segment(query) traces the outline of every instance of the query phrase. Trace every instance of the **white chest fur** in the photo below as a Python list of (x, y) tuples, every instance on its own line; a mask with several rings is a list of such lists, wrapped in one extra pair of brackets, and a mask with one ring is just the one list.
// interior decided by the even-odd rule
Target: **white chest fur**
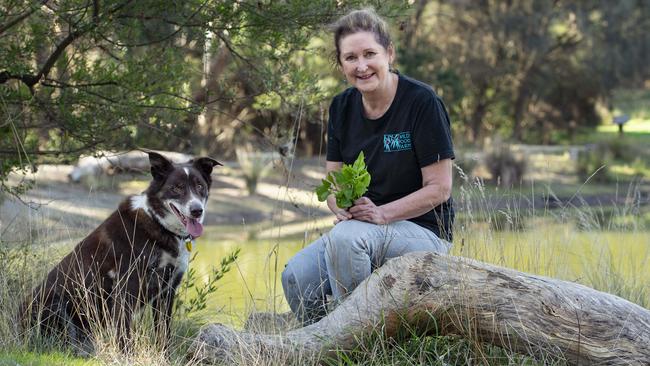
[(176, 272), (181, 274), (186, 272), (189, 266), (190, 254), (189, 250), (187, 248), (185, 240), (180, 240), (178, 245), (179, 255), (177, 259)]
[(158, 265), (158, 268), (163, 268), (170, 264), (175, 268), (174, 275), (178, 274), (182, 274), (186, 272), (189, 265), (190, 253), (187, 248), (184, 240), (178, 240), (178, 251), (179, 255), (176, 257), (165, 251), (162, 252)]

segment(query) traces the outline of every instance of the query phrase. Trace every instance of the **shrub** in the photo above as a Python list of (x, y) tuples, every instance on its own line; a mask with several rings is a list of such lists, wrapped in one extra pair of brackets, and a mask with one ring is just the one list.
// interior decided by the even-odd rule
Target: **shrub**
[[(190, 267), (178, 289), (175, 304), (175, 315), (181, 315), (186, 316), (199, 311), (206, 309), (208, 305), (208, 297), (218, 291), (217, 283), (230, 271), (231, 267), (237, 260), (241, 250), (237, 248), (227, 256), (221, 259), (219, 268), (213, 267), (207, 276), (206, 280), (202, 282), (198, 280), (199, 275), (194, 267)], [(191, 258), (190, 262), (194, 261), (198, 252), (195, 252)], [(191, 295), (192, 289), (194, 294)]]
[(509, 146), (497, 142), (494, 147), (489, 151), (485, 157), (485, 164), (492, 177), (492, 181), (505, 187), (510, 187), (514, 184), (522, 181), (527, 168), (527, 161), (522, 157), (515, 155)]
[(613, 160), (612, 154), (607, 145), (602, 143), (590, 145), (586, 148), (588, 149), (579, 152), (576, 162), (576, 173), (579, 179), (584, 182), (588, 181), (605, 182), (609, 181), (610, 177), (609, 172), (609, 165)]
[(606, 140), (599, 143), (601, 145), (611, 153), (612, 158), (616, 160), (627, 161), (632, 161), (637, 155), (639, 153), (632, 142), (627, 139), (618, 137)]
[(236, 149), (236, 155), (241, 171), (243, 177), (245, 181), (247, 190), (250, 196), (256, 193), (258, 181), (268, 175), (273, 165), (275, 154), (266, 152), (256, 151), (249, 145)]
[(470, 182), (472, 180), (474, 171), (478, 164), (478, 158), (469, 154), (465, 154), (457, 157), (454, 161), (453, 178), (454, 182), (459, 182), (459, 184)]

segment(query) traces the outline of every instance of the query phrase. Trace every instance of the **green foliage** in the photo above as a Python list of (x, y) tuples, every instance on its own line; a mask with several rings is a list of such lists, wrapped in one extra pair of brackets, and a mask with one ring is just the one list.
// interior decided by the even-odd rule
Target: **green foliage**
[[(294, 118), (280, 118), (294, 113), (296, 105), (312, 104), (324, 99), (317, 82), (318, 74), (304, 68), (299, 56), (323, 26), (358, 2), (347, 2), (345, 7), (332, 0), (242, 3), (234, 0), (211, 2), (195, 0), (171, 3), (159, 0), (131, 1), (112, 0), (100, 3), (75, 0), (58, 1), (56, 7), (45, 7), (28, 0), (11, 0), (9, 4), (0, 5), (0, 128), (0, 181), (4, 181), (9, 173), (33, 168), (42, 163), (70, 163), (83, 153), (89, 154), (102, 150), (121, 150), (142, 147), (196, 153), (221, 154), (232, 146), (231, 136), (256, 134), (275, 142), (265, 128), (279, 124), (277, 135), (287, 136)], [(222, 134), (227, 137), (215, 144), (215, 138)]]
[(527, 168), (527, 162), (525, 158), (521, 156), (517, 156), (508, 145), (498, 142), (497, 142), (493, 148), (485, 155), (485, 164), (492, 176), (492, 180), (496, 183), (508, 188), (514, 185), (522, 182)]
[[(641, 54), (650, 40), (650, 23), (643, 21), (650, 16), (650, 8), (640, 5), (637, 0), (619, 2), (593, 1), (579, 3), (543, 1), (489, 2), (474, 3), (462, 2), (415, 2), (405, 24), (401, 25), (397, 44), (399, 69), (432, 85), (449, 106), (455, 132), (473, 141), (479, 141), (498, 132), (508, 139), (537, 143), (556, 143), (559, 131), (572, 140), (580, 127), (594, 128), (601, 120), (596, 110), (597, 103), (610, 100), (612, 89), (621, 86), (641, 85), (650, 75), (650, 67)], [(632, 115), (643, 115), (631, 110)]]
[(245, 181), (247, 190), (249, 195), (253, 195), (256, 193), (259, 180), (268, 175), (272, 168), (274, 159), (277, 158), (277, 154), (255, 150), (250, 144), (246, 144), (236, 149), (236, 156), (241, 172)]
[[(238, 248), (227, 256), (221, 259), (220, 266), (212, 268), (206, 281), (199, 281), (197, 272), (191, 266), (185, 275), (177, 293), (174, 311), (176, 315), (180, 315), (187, 316), (200, 311), (206, 309), (208, 300), (210, 296), (217, 292), (218, 288), (217, 284), (231, 268), (231, 264), (235, 263), (240, 253), (240, 249)], [(190, 260), (190, 264), (196, 257), (198, 251), (196, 251)]]
[(628, 114), (633, 119), (650, 120), (650, 108), (648, 108), (648, 102), (650, 99), (650, 88), (635, 88), (633, 89), (617, 89), (612, 92), (612, 103), (615, 110), (611, 111), (615, 114)]
[(344, 163), (340, 172), (330, 172), (325, 179), (322, 180), (322, 184), (314, 190), (318, 196), (319, 201), (325, 201), (330, 194), (335, 194), (337, 206), (341, 208), (348, 208), (352, 206), (355, 200), (359, 199), (366, 192), (372, 178), (366, 168), (364, 152), (361, 151), (352, 166)]
[(588, 146), (586, 150), (579, 152), (576, 164), (576, 172), (578, 179), (584, 182), (588, 181), (599, 182), (608, 182), (611, 178), (609, 172), (614, 161), (612, 152), (606, 143), (597, 143)]

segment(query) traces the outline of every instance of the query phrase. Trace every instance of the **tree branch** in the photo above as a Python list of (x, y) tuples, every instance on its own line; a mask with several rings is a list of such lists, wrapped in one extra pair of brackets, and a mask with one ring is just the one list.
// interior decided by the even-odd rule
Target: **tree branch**
[[(95, 18), (92, 22), (85, 25), (70, 32), (56, 47), (53, 53), (50, 55), (37, 74), (19, 74), (21, 75), (12, 74), (7, 71), (0, 71), (0, 84), (6, 83), (8, 80), (13, 79), (19, 80), (29, 87), (29, 88), (33, 95), (33, 88), (42, 78), (47, 76), (59, 57), (61, 56), (65, 49), (77, 39), (96, 27), (99, 24), (95, 21), (100, 18)], [(134, 0), (127, 0), (120, 4), (119, 4), (108, 11), (107, 14), (111, 15), (118, 11), (133, 1)], [(45, 4), (46, 0), (42, 3)]]
[(4, 25), (0, 25), (0, 35), (4, 33), (6, 31), (22, 21), (30, 16), (38, 10), (40, 6), (44, 5), (50, 0), (41, 0), (39, 5), (33, 6), (31, 9), (20, 15), (18, 17)]
[(50, 55), (39, 72), (28, 80), (22, 80), (30, 89), (44, 77), (47, 77), (51, 69), (64, 51), (69, 45), (92, 28), (93, 27), (87, 26), (69, 33), (57, 46), (53, 53)]

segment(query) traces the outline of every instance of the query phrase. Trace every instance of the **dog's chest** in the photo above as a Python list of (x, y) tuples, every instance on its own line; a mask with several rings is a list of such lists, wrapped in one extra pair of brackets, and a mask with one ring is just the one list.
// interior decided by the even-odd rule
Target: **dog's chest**
[(163, 249), (159, 257), (157, 265), (158, 269), (163, 269), (169, 267), (173, 267), (173, 277), (179, 275), (183, 275), (187, 271), (189, 264), (190, 257), (190, 253), (186, 245), (185, 240), (179, 240), (177, 244), (177, 250), (178, 256)]

